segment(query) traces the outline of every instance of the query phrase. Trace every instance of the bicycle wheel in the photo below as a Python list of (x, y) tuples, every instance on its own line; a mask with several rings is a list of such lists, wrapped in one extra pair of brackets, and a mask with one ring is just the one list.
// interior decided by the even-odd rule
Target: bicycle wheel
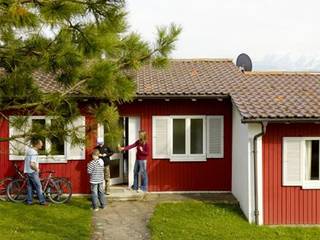
[(22, 202), (26, 201), (27, 197), (27, 185), (25, 180), (23, 179), (16, 179), (9, 183), (7, 187), (7, 195), (8, 199), (14, 202)]
[(6, 193), (8, 184), (14, 179), (11, 177), (7, 177), (1, 180), (0, 181), (0, 200), (6, 200)]
[(68, 202), (71, 198), (72, 194), (72, 189), (71, 182), (66, 179), (62, 178), (55, 178), (57, 179), (52, 179), (47, 191), (49, 200), (54, 203), (59, 204)]

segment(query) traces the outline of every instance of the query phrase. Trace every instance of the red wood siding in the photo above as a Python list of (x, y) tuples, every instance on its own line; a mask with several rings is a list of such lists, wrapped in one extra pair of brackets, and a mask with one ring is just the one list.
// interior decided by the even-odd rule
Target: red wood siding
[(120, 113), (124, 116), (141, 116), (141, 128), (147, 131), (149, 143), (152, 143), (152, 115), (224, 115), (224, 159), (209, 159), (205, 162), (173, 162), (163, 159), (152, 159), (152, 145), (149, 156), (147, 160), (149, 181), (149, 191), (199, 191), (210, 190), (231, 191), (231, 154), (232, 148), (231, 144), (232, 130), (232, 119), (231, 104), (229, 100), (225, 100), (221, 102), (214, 100), (200, 100), (193, 102), (190, 100), (172, 100), (168, 103), (163, 100), (145, 100), (142, 102), (135, 102), (131, 104), (127, 104), (120, 107)]
[[(96, 133), (95, 129), (88, 129), (87, 138), (89, 145), (86, 150), (86, 160), (69, 160), (68, 163), (56, 163), (40, 164), (41, 171), (50, 170), (54, 170), (56, 176), (62, 176), (67, 177), (71, 180), (73, 188), (73, 193), (89, 193), (90, 191), (87, 172), (86, 170), (87, 164), (91, 159), (91, 153), (93, 144), (96, 144)], [(15, 174), (13, 164), (15, 162), (19, 163), (20, 169), (23, 169), (23, 161), (10, 161), (8, 153), (9, 149), (9, 145), (8, 142), (2, 142), (0, 145), (0, 179), (6, 176), (11, 176)], [(8, 122), (4, 120), (0, 121), (0, 137), (8, 137), (9, 129)], [(86, 117), (86, 126), (91, 126), (95, 123), (91, 117)]]
[(282, 137), (289, 137), (312, 136), (320, 136), (320, 124), (269, 124), (266, 133), (263, 138), (263, 196), (264, 218), (264, 224), (320, 224), (320, 190), (308, 190), (293, 186), (282, 186)]

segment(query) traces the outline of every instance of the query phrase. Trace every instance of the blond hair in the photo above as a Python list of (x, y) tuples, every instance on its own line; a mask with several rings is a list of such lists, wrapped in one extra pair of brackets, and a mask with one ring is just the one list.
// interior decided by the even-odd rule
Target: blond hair
[(144, 130), (140, 130), (139, 133), (139, 141), (144, 144), (147, 142), (147, 138), (146, 131)]
[(94, 149), (92, 153), (92, 155), (97, 156), (99, 156), (100, 153), (98, 149)]

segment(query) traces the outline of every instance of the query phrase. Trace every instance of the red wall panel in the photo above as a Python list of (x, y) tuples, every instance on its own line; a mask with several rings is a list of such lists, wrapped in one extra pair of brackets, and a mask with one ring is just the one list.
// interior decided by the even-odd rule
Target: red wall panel
[(320, 124), (269, 124), (266, 133), (263, 138), (263, 197), (264, 219), (264, 224), (320, 224), (320, 190), (308, 190), (293, 186), (282, 186), (282, 138), (285, 137), (320, 136)]
[[(200, 100), (193, 102), (190, 100), (172, 100), (168, 103), (163, 100), (148, 100), (141, 102), (134, 102), (130, 104), (122, 105), (120, 109), (121, 114), (125, 116), (141, 116), (141, 128), (148, 132), (148, 140), (151, 144), (152, 134), (152, 115), (224, 115), (224, 159), (209, 159), (205, 162), (171, 162), (168, 160), (160, 160), (152, 159), (151, 153), (148, 159), (149, 191), (183, 191), (202, 190), (231, 191), (231, 154), (232, 148), (231, 144), (232, 130), (232, 111), (230, 100), (224, 100), (220, 102), (216, 100)], [(90, 145), (86, 151), (86, 160), (82, 161), (70, 161), (66, 164), (40, 164), (41, 170), (54, 170), (57, 176), (63, 176), (71, 179), (74, 193), (90, 193), (86, 167), (91, 158), (90, 154), (96, 138), (96, 130), (94, 127), (94, 120), (87, 116), (86, 121), (88, 128), (87, 138)], [(8, 143), (3, 141), (0, 145), (0, 178), (14, 174), (13, 162), (8, 160)], [(9, 130), (7, 121), (0, 121), (0, 137), (7, 137)], [(21, 168), (23, 163), (20, 161)], [(150, 151), (152, 153), (152, 145)]]
[[(87, 135), (88, 146), (86, 150), (86, 160), (69, 160), (68, 163), (56, 163), (40, 164), (40, 171), (50, 170), (54, 170), (56, 176), (60, 176), (67, 177), (71, 180), (73, 188), (73, 193), (89, 193), (90, 191), (87, 172), (86, 169), (88, 163), (91, 159), (91, 155), (92, 147), (96, 142), (96, 132), (94, 128), (91, 127), (95, 125), (93, 119), (90, 117), (86, 117)], [(13, 163), (16, 162), (19, 164), (21, 170), (23, 170), (23, 161), (10, 161), (8, 153), (9, 149), (9, 145), (8, 142), (0, 142), (0, 179), (6, 176), (14, 176), (15, 174)], [(7, 137), (9, 133), (9, 129), (8, 122), (4, 120), (0, 121), (0, 137)]]
[(209, 159), (205, 162), (171, 162), (166, 159), (152, 159), (152, 145), (149, 156), (147, 160), (149, 181), (149, 191), (198, 191), (202, 190), (231, 191), (231, 179), (232, 125), (231, 101), (227, 100), (220, 102), (216, 100), (200, 100), (193, 102), (190, 100), (172, 100), (168, 102), (161, 100), (143, 100), (145, 101), (131, 103), (120, 107), (120, 113), (124, 116), (141, 116), (141, 128), (147, 131), (148, 135), (148, 142), (152, 144), (152, 115), (224, 115), (224, 159)]

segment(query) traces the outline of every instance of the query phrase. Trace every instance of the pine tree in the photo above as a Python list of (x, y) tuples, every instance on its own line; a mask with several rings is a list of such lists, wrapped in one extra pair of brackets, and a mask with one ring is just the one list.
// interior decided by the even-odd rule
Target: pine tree
[[(158, 35), (154, 44), (150, 44), (142, 39), (140, 35), (129, 30), (126, 18), (125, 1), (119, 0), (0, 0), (0, 115), (1, 120), (11, 120), (10, 124), (23, 130), (28, 121), (26, 117), (7, 118), (11, 114), (24, 116), (39, 115), (54, 116), (55, 124), (50, 126), (36, 125), (23, 132), (20, 136), (12, 136), (12, 139), (22, 137), (46, 137), (53, 139), (71, 137), (73, 144), (79, 143), (84, 140), (78, 136), (76, 128), (70, 128), (72, 121), (80, 115), (79, 108), (79, 103), (87, 97), (95, 100), (86, 102), (89, 112), (94, 115), (99, 123), (104, 123), (108, 128), (108, 136), (114, 144), (120, 132), (118, 125), (119, 114), (116, 105), (133, 100), (135, 93), (135, 84), (130, 74), (145, 64), (152, 64), (158, 67), (164, 66), (182, 28), (172, 24), (171, 26), (158, 28)], [(57, 92), (43, 92), (35, 78), (35, 73), (52, 74), (55, 81), (62, 86), (63, 91)], [(0, 138), (0, 142), (11, 140), (8, 138)]]

